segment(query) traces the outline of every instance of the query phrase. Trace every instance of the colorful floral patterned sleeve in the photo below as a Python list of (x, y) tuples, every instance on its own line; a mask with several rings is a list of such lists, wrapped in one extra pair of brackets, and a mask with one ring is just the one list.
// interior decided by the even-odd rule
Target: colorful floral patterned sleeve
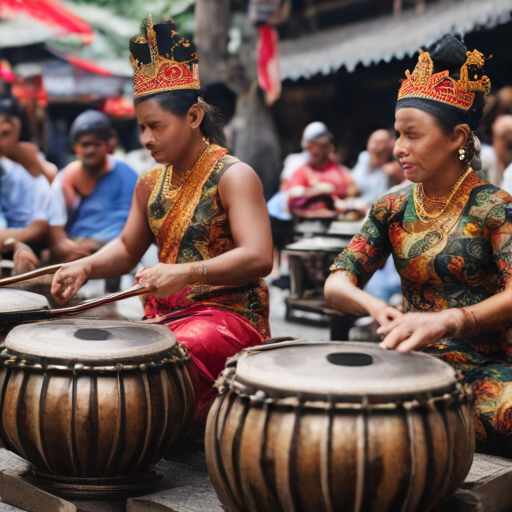
[(485, 235), (490, 241), (493, 249), (494, 259), (498, 270), (497, 277), (497, 292), (501, 292), (510, 281), (512, 274), (512, 198), (505, 192), (501, 190), (491, 196), (490, 200), (496, 204), (489, 210), (485, 220)]
[(367, 282), (374, 272), (382, 267), (391, 252), (391, 245), (388, 233), (388, 220), (390, 212), (390, 196), (384, 196), (372, 206), (368, 218), (360, 231), (351, 241), (349, 245), (335, 260), (333, 264), (330, 268), (331, 272), (342, 270), (349, 271), (357, 277), (359, 283), (363, 283)]

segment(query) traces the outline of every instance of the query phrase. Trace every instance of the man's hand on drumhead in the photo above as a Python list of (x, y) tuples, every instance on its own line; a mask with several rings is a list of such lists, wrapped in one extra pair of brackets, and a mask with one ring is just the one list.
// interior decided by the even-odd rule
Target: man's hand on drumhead
[(57, 303), (64, 305), (72, 299), (87, 280), (91, 272), (91, 266), (80, 262), (76, 262), (71, 264), (62, 266), (55, 275), (52, 284), (51, 293)]

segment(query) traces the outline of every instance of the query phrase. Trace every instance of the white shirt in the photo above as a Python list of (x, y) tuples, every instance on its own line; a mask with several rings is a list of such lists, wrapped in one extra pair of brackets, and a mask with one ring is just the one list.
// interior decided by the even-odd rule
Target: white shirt
[(63, 193), (60, 172), (52, 182), (50, 193), (50, 198), (51, 198), (48, 211), (48, 221), (50, 226), (65, 226), (68, 219), (67, 207)]
[(512, 164), (511, 164), (504, 170), (501, 186), (500, 188), (512, 195)]
[(351, 173), (352, 177), (361, 193), (361, 197), (365, 199), (371, 204), (375, 202), (385, 194), (386, 194), (389, 188), (389, 179), (383, 168), (370, 169), (370, 155), (368, 151), (364, 151), (359, 154), (357, 162)]

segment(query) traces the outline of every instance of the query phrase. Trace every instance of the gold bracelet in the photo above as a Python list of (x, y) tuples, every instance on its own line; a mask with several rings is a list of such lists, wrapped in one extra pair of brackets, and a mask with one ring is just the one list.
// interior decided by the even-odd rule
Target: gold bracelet
[(205, 277), (207, 274), (208, 269), (206, 265), (204, 264), (203, 263), (202, 277)]

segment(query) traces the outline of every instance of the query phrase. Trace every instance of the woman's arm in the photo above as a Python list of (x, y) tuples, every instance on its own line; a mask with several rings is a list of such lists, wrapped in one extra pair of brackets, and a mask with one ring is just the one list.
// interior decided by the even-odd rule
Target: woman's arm
[(388, 349), (396, 349), (403, 352), (415, 350), (432, 344), (443, 339), (454, 337), (476, 336), (483, 333), (496, 332), (506, 330), (512, 326), (512, 285), (508, 285), (505, 290), (477, 304), (462, 308), (453, 308), (431, 313), (408, 313), (379, 329), (378, 333), (385, 337), (382, 346)]
[(366, 292), (358, 287), (358, 281), (356, 276), (350, 272), (344, 270), (340, 270), (332, 273), (326, 281), (324, 289), (325, 298), (331, 307), (340, 312), (362, 316), (370, 315), (382, 326), (387, 324), (394, 319), (404, 315), (401, 312)]
[(219, 192), (222, 203), (226, 211), (230, 228), (236, 247), (230, 251), (209, 260), (175, 265), (159, 264), (143, 270), (137, 274), (137, 281), (157, 289), (156, 296), (167, 296), (178, 292), (185, 286), (198, 283), (214, 285), (236, 285), (245, 283), (268, 275), (272, 268), (272, 241), (269, 219), (261, 182), (255, 172), (247, 164), (237, 163), (226, 170), (219, 182)]

